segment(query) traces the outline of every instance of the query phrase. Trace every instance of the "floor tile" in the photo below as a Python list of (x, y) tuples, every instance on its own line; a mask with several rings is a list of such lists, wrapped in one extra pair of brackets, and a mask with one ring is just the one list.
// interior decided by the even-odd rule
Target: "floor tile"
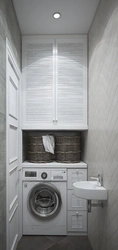
[(58, 243), (58, 244), (68, 250), (92, 250), (92, 249), (89, 242), (87, 237), (83, 236), (69, 236), (67, 237)]
[(66, 250), (66, 249), (57, 244), (55, 244), (51, 247), (47, 249), (49, 250)]
[(57, 236), (46, 236), (47, 238), (55, 242), (56, 243), (57, 243), (66, 238), (68, 236), (59, 236), (55, 235)]
[(87, 236), (23, 236), (19, 242), (17, 249), (18, 250), (92, 250)]
[(18, 250), (22, 250), (20, 249), (25, 250), (23, 249), (27, 250), (25, 249), (30, 250), (38, 250), (36, 249), (46, 250), (53, 245), (54, 245), (54, 241), (52, 241), (46, 237), (44, 236), (23, 236), (19, 242), (17, 249)]

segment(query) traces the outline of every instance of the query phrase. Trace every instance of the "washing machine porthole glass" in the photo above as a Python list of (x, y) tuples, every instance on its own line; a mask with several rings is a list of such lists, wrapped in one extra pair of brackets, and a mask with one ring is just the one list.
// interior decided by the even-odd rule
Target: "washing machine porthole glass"
[(38, 185), (37, 185), (32, 189), (30, 194), (29, 197), (29, 206), (31, 211), (35, 216), (42, 217), (49, 217), (57, 213), (58, 212), (61, 205), (61, 197), (59, 192), (57, 188), (51, 184), (40, 184)]

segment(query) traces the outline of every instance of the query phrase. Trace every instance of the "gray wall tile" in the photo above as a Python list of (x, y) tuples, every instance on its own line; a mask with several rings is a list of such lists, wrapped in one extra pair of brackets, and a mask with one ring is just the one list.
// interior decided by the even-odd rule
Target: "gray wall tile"
[(108, 190), (108, 201), (104, 203), (104, 208), (92, 208), (92, 213), (88, 217), (88, 233), (90, 241), (94, 250), (113, 250), (118, 249), (118, 0), (101, 0), (96, 14), (89, 32), (89, 108), (89, 128), (88, 132), (85, 132), (83, 136), (83, 160), (88, 163), (88, 175), (96, 175), (100, 172), (103, 176), (103, 184)]
[[(5, 160), (6, 154), (6, 118), (4, 114), (0, 113), (0, 191), (5, 187), (6, 179), (6, 158)], [(0, 204), (4, 204), (2, 203), (0, 203)]]

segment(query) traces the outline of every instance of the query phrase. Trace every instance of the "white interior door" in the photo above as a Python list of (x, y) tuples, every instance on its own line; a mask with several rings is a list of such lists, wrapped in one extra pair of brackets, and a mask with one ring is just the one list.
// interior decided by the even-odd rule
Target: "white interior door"
[(18, 119), (19, 115), (18, 111), (19, 95), (18, 90), (19, 92), (19, 85), (20, 77), (19, 70), (16, 63), (12, 52), (9, 46), (7, 40), (6, 49), (6, 102), (6, 163), (7, 167), (6, 171), (7, 177), (7, 202), (6, 200), (7, 208), (7, 250), (15, 250), (17, 245), (18, 239), (18, 206), (19, 208), (18, 201), (18, 183), (19, 185), (18, 174), (19, 167), (18, 160)]

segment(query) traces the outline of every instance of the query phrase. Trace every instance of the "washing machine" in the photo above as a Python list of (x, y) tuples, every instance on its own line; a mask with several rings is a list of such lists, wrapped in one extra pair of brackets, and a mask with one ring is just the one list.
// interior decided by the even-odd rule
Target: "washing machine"
[(67, 231), (66, 226), (66, 190), (67, 176), (66, 169), (59, 170), (57, 169), (24, 169), (23, 172), (23, 235), (66, 235)]

